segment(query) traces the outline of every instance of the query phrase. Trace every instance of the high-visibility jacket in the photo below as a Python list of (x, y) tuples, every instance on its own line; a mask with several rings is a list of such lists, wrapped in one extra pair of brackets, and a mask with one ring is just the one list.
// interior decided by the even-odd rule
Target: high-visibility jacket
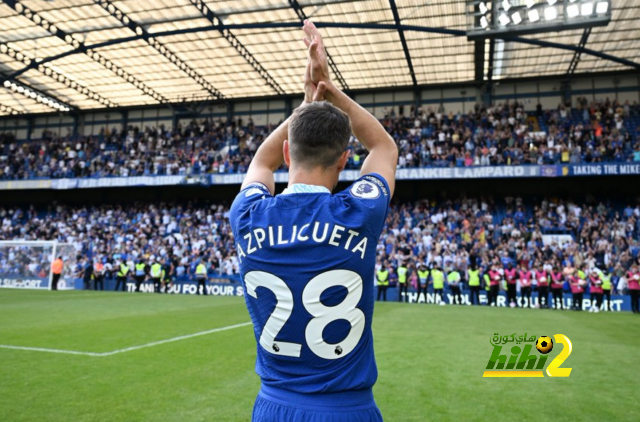
[(429, 271), (428, 270), (422, 271), (423, 270), (418, 270), (418, 277), (420, 281), (421, 284), (426, 284), (429, 275)]
[(141, 276), (145, 275), (145, 269), (146, 265), (143, 263), (139, 263), (135, 265), (135, 275), (137, 276)]
[(480, 281), (479, 270), (468, 270), (469, 280), (469, 286), (480, 286)]
[(401, 266), (397, 268), (398, 278), (398, 282), (401, 284), (405, 284), (407, 280), (407, 274), (408, 270), (406, 267), (402, 266)]
[(129, 271), (129, 267), (126, 264), (122, 263), (121, 262), (117, 276), (120, 277), (126, 277)]
[(454, 270), (455, 271), (450, 272), (447, 277), (447, 280), (449, 284), (456, 284), (460, 281), (461, 277), (459, 272)]
[(162, 265), (158, 263), (154, 263), (151, 267), (150, 274), (152, 278), (160, 278), (161, 276), (162, 269)]
[(377, 282), (379, 286), (388, 286), (389, 284), (389, 271), (387, 270), (384, 271), (380, 270), (378, 271), (377, 272)]
[(58, 258), (52, 263), (52, 270), (53, 274), (61, 274), (63, 269), (63, 262), (62, 260)]
[(443, 289), (444, 287), (444, 274), (441, 270), (434, 269), (431, 273), (434, 289)]
[(201, 263), (197, 265), (195, 274), (197, 279), (205, 279), (207, 274), (207, 270), (205, 265)]
[(490, 284), (491, 282), (490, 277), (488, 273), (485, 273), (483, 279), (484, 277), (485, 286), (485, 288), (488, 292), (490, 289)]
[(609, 274), (608, 276), (602, 273), (601, 272), (600, 276), (602, 280), (602, 289), (605, 290), (610, 290), (611, 288), (611, 277)]
[(96, 275), (100, 276), (104, 274), (104, 265), (100, 262), (99, 262), (94, 266)]

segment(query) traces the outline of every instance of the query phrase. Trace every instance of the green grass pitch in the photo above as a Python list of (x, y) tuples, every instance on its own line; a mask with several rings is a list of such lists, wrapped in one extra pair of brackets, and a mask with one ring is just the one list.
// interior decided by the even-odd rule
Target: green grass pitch
[[(376, 305), (373, 325), (379, 378), (373, 392), (386, 421), (637, 421), (640, 416), (637, 406), (640, 382), (640, 315), (603, 313), (595, 314), (561, 311), (481, 308), (384, 303)], [(250, 421), (252, 405), (259, 388), (259, 378), (254, 374), (255, 344), (250, 325), (106, 356), (72, 355), (0, 348), (0, 421), (134, 422), (139, 421)], [(242, 298), (120, 294), (108, 292), (60, 292), (1, 290), (0, 295), (0, 344), (7, 345), (104, 353), (250, 321)], [(573, 342), (573, 352), (563, 367), (573, 368), (570, 378), (506, 379), (481, 377), (492, 350), (489, 340), (494, 332), (543, 335), (564, 334)], [(561, 347), (555, 347), (549, 357), (556, 356)]]

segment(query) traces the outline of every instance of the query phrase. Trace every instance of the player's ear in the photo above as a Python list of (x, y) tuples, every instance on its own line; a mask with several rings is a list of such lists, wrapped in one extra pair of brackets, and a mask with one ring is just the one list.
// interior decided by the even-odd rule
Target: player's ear
[(346, 166), (349, 154), (349, 151), (344, 151), (341, 156), (338, 162), (338, 170), (339, 172), (343, 171)]
[(285, 140), (283, 144), (283, 155), (285, 163), (288, 166), (286, 167), (290, 167), (290, 153), (288, 140)]

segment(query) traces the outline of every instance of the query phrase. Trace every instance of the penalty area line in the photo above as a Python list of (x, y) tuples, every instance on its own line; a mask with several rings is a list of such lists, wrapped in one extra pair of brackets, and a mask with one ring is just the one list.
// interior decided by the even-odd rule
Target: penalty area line
[(251, 322), (246, 322), (244, 323), (236, 324), (191, 334), (176, 337), (144, 344), (102, 353), (68, 350), (32, 347), (8, 345), (0, 344), (0, 348), (16, 350), (20, 350), (42, 352), (61, 354), (81, 355), (95, 357), (104, 357), (137, 350), (188, 339), (201, 336), (251, 325)]

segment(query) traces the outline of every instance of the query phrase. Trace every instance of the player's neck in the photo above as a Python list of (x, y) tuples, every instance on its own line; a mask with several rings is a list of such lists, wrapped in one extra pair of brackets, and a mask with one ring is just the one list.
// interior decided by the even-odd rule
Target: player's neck
[(336, 183), (336, 177), (335, 173), (321, 168), (316, 168), (311, 170), (305, 169), (299, 169), (291, 168), (289, 172), (289, 177), (288, 188), (295, 184), (302, 184), (326, 187), (329, 191), (333, 191)]

